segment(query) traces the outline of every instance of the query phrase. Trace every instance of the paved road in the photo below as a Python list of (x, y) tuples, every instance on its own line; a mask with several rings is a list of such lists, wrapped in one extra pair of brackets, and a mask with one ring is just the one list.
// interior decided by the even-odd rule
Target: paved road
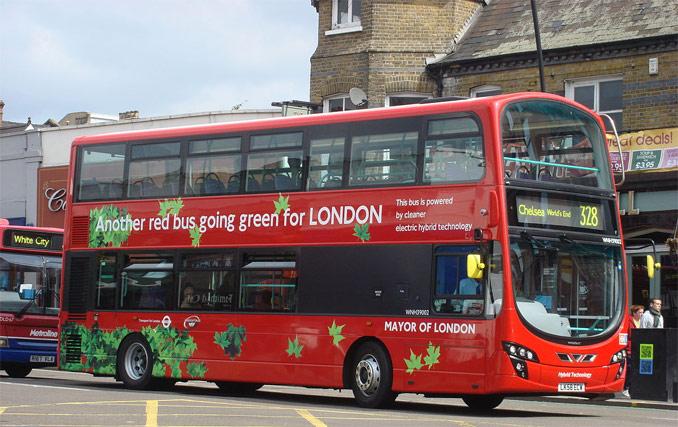
[(571, 399), (535, 401), (507, 400), (496, 410), (488, 414), (473, 413), (458, 399), (429, 399), (412, 394), (401, 395), (392, 409), (383, 410), (368, 410), (355, 407), (350, 392), (275, 386), (266, 386), (252, 396), (243, 397), (225, 396), (211, 383), (193, 382), (177, 385), (170, 391), (139, 392), (127, 390), (110, 378), (96, 378), (89, 375), (48, 370), (34, 370), (29, 377), (20, 380), (0, 376), (0, 426), (271, 426), (337, 426), (346, 427), (369, 426), (398, 427), (479, 426), (522, 427), (543, 426), (554, 427), (615, 426), (678, 426), (678, 411), (675, 407), (670, 409), (583, 404)]

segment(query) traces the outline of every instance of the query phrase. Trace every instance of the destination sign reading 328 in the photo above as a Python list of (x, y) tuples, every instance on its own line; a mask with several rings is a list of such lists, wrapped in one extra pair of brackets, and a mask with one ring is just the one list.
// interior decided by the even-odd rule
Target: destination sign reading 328
[(559, 227), (580, 228), (598, 230), (604, 230), (603, 208), (600, 203), (594, 203), (554, 198), (545, 198), (517, 195), (516, 200), (517, 216), (518, 222), (525, 224), (532, 224), (547, 225)]

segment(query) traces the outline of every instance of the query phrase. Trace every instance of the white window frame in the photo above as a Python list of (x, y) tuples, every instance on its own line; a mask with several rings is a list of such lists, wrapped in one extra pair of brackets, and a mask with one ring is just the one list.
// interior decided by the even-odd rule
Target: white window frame
[(619, 113), (623, 113), (623, 104), (621, 109), (613, 110), (600, 111), (599, 107), (600, 91), (600, 83), (619, 80), (623, 82), (623, 76), (619, 75), (611, 76), (573, 80), (567, 80), (565, 83), (565, 97), (574, 101), (574, 94), (575, 88), (585, 86), (594, 86), (594, 106), (593, 110), (598, 113), (602, 114)]
[(323, 112), (326, 113), (331, 112), (329, 108), (329, 104), (331, 100), (343, 99), (343, 106), (341, 111), (349, 111), (351, 110), (346, 110), (345, 106), (346, 102), (347, 101), (351, 102), (350, 97), (348, 93), (343, 93), (341, 94), (337, 94), (323, 99)]
[(431, 98), (431, 95), (426, 93), (408, 92), (397, 92), (399, 93), (394, 93), (387, 95), (384, 102), (386, 107), (390, 107), (391, 99), (391, 98), (410, 97), (419, 97), (424, 99), (428, 99)]
[(340, 23), (339, 20), (338, 0), (332, 0), (332, 29), (325, 32), (325, 35), (330, 35), (347, 33), (351, 32), (362, 31), (362, 27), (361, 22), (362, 16), (359, 16), (359, 21), (353, 21), (353, 0), (346, 0), (348, 3), (348, 10), (349, 22), (345, 23)]
[[(494, 85), (482, 85), (470, 89), (470, 94), (469, 92), (470, 97), (474, 98), (481, 97), (478, 95), (480, 95), (487, 92), (491, 92), (498, 91), (502, 94), (502, 89), (500, 86)], [(488, 95), (486, 96), (490, 96), (492, 95)]]

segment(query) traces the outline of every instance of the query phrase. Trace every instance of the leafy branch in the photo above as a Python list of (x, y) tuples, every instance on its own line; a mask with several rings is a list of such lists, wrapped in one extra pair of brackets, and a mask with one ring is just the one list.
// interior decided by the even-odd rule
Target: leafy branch
[(203, 233), (200, 232), (198, 227), (197, 226), (190, 229), (189, 232), (191, 240), (191, 243), (193, 247), (197, 247), (200, 245), (200, 241), (203, 234)]
[(169, 213), (178, 216), (180, 212), (183, 207), (183, 201), (180, 197), (175, 199), (164, 199), (163, 201), (159, 201), (159, 205), (160, 209), (157, 216), (164, 217)]

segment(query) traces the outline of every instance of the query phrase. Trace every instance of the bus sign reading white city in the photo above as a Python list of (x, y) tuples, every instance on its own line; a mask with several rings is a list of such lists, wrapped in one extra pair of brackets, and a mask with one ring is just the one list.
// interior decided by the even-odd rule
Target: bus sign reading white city
[(518, 222), (525, 224), (551, 226), (557, 227), (580, 228), (595, 230), (604, 230), (605, 227), (602, 204), (555, 198), (539, 197), (516, 195), (516, 209)]

